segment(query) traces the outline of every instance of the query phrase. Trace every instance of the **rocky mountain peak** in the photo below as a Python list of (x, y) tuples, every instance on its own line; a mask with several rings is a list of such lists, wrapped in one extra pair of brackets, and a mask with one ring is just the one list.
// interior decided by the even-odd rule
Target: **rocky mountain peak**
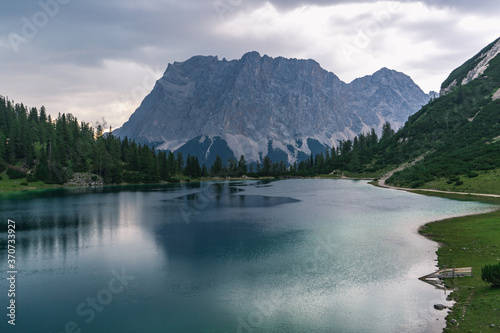
[(244, 155), (248, 161), (261, 162), (265, 155), (291, 163), (304, 158), (308, 155), (336, 145), (339, 140), (349, 139), (360, 133), (374, 128), (380, 130), (384, 122), (388, 121), (396, 128), (402, 126), (408, 117), (428, 101), (429, 97), (407, 76), (396, 71), (384, 68), (369, 76), (354, 80), (351, 84), (344, 83), (334, 74), (325, 70), (314, 60), (287, 59), (282, 57), (273, 58), (254, 51), (245, 54), (240, 60), (222, 61), (213, 56), (195, 56), (186, 61), (170, 65), (141, 105), (121, 128), (115, 131), (115, 135), (154, 145), (160, 149), (177, 150), (195, 155), (201, 160), (210, 164), (218, 154), (226, 158)]

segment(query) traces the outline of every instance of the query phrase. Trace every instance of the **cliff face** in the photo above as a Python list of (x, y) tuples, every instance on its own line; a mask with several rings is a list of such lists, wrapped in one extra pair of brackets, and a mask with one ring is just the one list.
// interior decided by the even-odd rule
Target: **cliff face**
[(301, 60), (260, 56), (256, 51), (245, 54), (240, 60), (227, 61), (212, 57), (196, 56), (184, 62), (169, 65), (162, 78), (158, 80), (154, 88), (122, 128), (113, 133), (121, 138), (126, 136), (140, 142), (154, 144), (160, 149), (177, 150), (197, 156), (208, 163), (218, 154), (237, 157), (244, 154), (247, 161), (261, 161), (265, 155), (291, 163), (313, 152), (335, 146), (338, 140), (348, 139), (361, 132), (369, 131), (372, 127), (379, 130), (384, 122), (388, 121), (396, 128), (400, 127), (408, 118), (430, 99), (407, 75), (384, 68), (369, 76), (354, 80), (351, 84), (344, 83), (334, 74), (323, 69), (313, 60)]
[(483, 74), (489, 66), (490, 62), (500, 53), (500, 38), (499, 38), (487, 46), (477, 54), (452, 72), (448, 78), (444, 81), (441, 87), (440, 95), (444, 95), (452, 91), (453, 88), (460, 85), (464, 85), (477, 78), (483, 75)]

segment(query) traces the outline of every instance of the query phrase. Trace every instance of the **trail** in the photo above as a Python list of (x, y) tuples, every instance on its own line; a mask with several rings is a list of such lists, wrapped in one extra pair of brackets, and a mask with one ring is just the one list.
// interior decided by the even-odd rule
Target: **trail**
[(401, 171), (415, 164), (420, 161), (427, 155), (432, 151), (428, 151), (417, 158), (414, 161), (406, 163), (391, 171), (384, 175), (378, 180), (377, 185), (381, 187), (412, 192), (416, 191), (420, 191), (440, 193), (451, 194), (466, 195), (479, 196), (500, 198), (500, 195), (494, 194), (475, 193), (459, 192), (448, 191), (427, 189), (412, 189), (392, 186), (386, 184), (386, 180), (391, 177), (395, 173)]
[(423, 159), (427, 155), (432, 151), (428, 151), (415, 159), (414, 161), (410, 162), (408, 162), (389, 172), (381, 177), (378, 181), (378, 185), (382, 187), (384, 187), (403, 190), (409, 190), (409, 189), (390, 186), (391, 185), (386, 185), (386, 180), (391, 177), (394, 173), (401, 171), (411, 166), (412, 166)]

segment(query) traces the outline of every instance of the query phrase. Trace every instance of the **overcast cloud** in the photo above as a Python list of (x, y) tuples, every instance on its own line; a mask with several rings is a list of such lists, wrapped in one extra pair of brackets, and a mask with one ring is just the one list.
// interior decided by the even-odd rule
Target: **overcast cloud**
[(238, 59), (246, 52), (255, 50), (273, 57), (314, 59), (345, 82), (374, 72), (384, 66), (406, 73), (425, 91), (438, 90), (441, 83), (451, 71), (500, 36), (500, 1), (439, 0), (435, 1), (358, 1), (326, 0), (307, 1), (193, 0), (174, 1), (144, 0), (25, 0), (3, 3), (0, 13), (0, 94), (31, 106), (45, 105), (52, 115), (62, 112), (73, 113), (80, 121), (93, 122), (104, 116), (111, 126), (118, 127), (126, 121), (170, 63), (185, 60), (194, 55), (216, 55), (220, 58)]

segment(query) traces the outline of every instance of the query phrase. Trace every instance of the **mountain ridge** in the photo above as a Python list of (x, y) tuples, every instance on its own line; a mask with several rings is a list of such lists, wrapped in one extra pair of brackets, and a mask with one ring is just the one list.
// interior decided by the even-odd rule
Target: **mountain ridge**
[[(274, 58), (252, 51), (243, 55), (241, 59), (228, 61), (214, 56), (195, 56), (185, 61), (170, 64), (151, 92), (122, 127), (114, 131), (115, 135), (154, 145), (159, 149), (189, 153), (191, 149), (197, 150), (193, 141), (213, 140), (219, 137), (222, 151), (232, 151), (225, 158), (244, 156), (251, 162), (259, 162), (274, 150), (290, 164), (318, 151), (310, 148), (309, 141), (316, 148), (321, 145), (326, 149), (336, 146), (338, 141), (352, 138), (362, 132), (366, 132), (373, 128), (380, 132), (383, 124), (387, 121), (395, 128), (402, 126), (408, 117), (430, 99), (406, 74), (383, 68), (370, 75), (345, 83), (333, 73), (325, 70), (314, 60)], [(218, 152), (206, 150), (195, 154), (203, 161), (213, 160)]]

